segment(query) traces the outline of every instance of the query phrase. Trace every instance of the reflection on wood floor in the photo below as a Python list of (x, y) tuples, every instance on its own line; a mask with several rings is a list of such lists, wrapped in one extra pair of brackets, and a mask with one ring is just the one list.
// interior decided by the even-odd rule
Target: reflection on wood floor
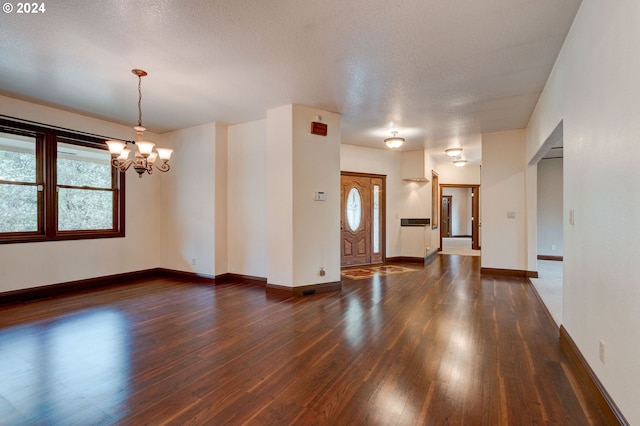
[(268, 297), (262, 287), (237, 284), (203, 285), (164, 278), (143, 281), (50, 299), (0, 308), (0, 424), (311, 424), (488, 424), (609, 424), (590, 390), (581, 386), (573, 369), (559, 349), (557, 331), (525, 280), (481, 277), (478, 257), (437, 255), (428, 266), (406, 265), (417, 272), (375, 276), (368, 281), (343, 279), (343, 291), (286, 299)]

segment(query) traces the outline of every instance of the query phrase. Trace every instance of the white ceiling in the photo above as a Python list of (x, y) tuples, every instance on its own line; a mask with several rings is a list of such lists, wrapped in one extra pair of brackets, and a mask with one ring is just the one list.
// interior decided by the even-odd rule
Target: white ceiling
[(140, 67), (150, 73), (143, 80), (143, 123), (149, 130), (158, 133), (210, 122), (238, 123), (265, 118), (268, 109), (294, 103), (341, 113), (343, 143), (383, 148), (382, 140), (396, 130), (408, 140), (401, 150), (429, 148), (438, 161), (448, 161), (443, 149), (461, 144), (464, 158), (477, 163), (480, 159), (480, 134), (525, 127), (582, 0), (269, 0), (178, 1), (174, 0), (110, 0), (94, 1), (58, 0), (45, 3), (45, 13), (25, 15), (3, 13), (0, 17), (0, 93), (132, 126), (137, 120), (137, 78), (129, 70)]

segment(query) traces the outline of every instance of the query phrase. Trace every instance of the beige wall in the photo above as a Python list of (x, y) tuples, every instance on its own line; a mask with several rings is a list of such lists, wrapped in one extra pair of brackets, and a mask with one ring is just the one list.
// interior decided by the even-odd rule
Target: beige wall
[[(340, 281), (340, 115), (298, 105), (288, 105), (267, 111), (266, 163), (267, 265), (267, 279), (269, 284), (291, 287)], [(309, 133), (309, 125), (319, 114), (328, 126), (328, 133), (325, 137)], [(313, 196), (315, 191), (325, 191), (326, 201), (314, 201)], [(319, 273), (321, 267), (326, 273), (323, 277)]]
[(547, 159), (538, 162), (537, 181), (537, 254), (551, 256), (563, 256), (563, 158)]
[(266, 201), (266, 119), (229, 126), (228, 164), (228, 264), (230, 273), (267, 278), (267, 234)]
[(216, 144), (225, 144), (225, 140), (217, 140), (216, 124), (212, 123), (162, 134), (162, 145), (175, 150), (171, 160), (172, 170), (160, 177), (162, 188), (159, 204), (161, 215), (161, 259), (160, 266), (174, 270), (193, 272), (211, 277), (216, 275), (216, 209), (220, 208), (223, 213), (227, 206), (216, 206)]
[[(640, 249), (640, 201), (638, 159), (640, 155), (638, 112), (640, 108), (640, 57), (637, 53), (640, 42), (640, 2), (633, 0), (606, 1), (584, 0), (566, 40), (527, 129), (527, 162), (535, 155), (559, 122), (563, 120), (564, 162), (564, 257), (563, 324), (598, 377), (631, 424), (640, 424), (640, 407), (637, 403), (637, 391), (640, 380), (640, 340), (637, 335), (640, 324), (639, 306), (640, 302), (640, 263), (636, 260)], [(605, 345), (604, 363), (599, 356), (600, 341)], [(573, 226), (568, 220), (570, 210), (576, 212)]]
[[(159, 182), (156, 175), (146, 175), (140, 179), (130, 170), (126, 180), (126, 237), (102, 239), (11, 244), (0, 245), (0, 292), (8, 291), (155, 268), (159, 262), (159, 212), (156, 204), (159, 193)], [(136, 135), (132, 128), (6, 97), (0, 96), (0, 114), (26, 119), (126, 140), (133, 139)], [(148, 140), (158, 142), (159, 136), (145, 131), (145, 136)]]
[[(524, 161), (525, 149), (525, 130), (516, 130), (482, 135), (482, 159), (483, 157), (481, 194), (482, 202), (481, 222), (482, 244), (482, 267), (487, 268), (507, 269), (523, 271), (527, 269), (527, 248), (525, 194), (525, 178), (526, 166)], [(510, 219), (511, 212), (514, 216)]]

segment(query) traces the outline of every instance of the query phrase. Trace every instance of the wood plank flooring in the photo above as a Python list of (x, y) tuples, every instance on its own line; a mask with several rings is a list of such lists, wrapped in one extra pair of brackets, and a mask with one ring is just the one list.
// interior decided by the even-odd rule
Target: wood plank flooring
[(478, 257), (436, 256), (429, 266), (407, 265), (418, 271), (363, 280), (343, 279), (343, 291), (286, 299), (268, 296), (262, 287), (237, 284), (204, 285), (169, 279), (147, 280), (33, 302), (0, 307), (0, 425), (177, 424), (333, 425), (364, 424), (397, 425), (527, 425), (536, 424), (593, 425), (613, 424), (613, 419), (606, 417), (558, 347), (558, 334), (526, 280), (481, 277)]

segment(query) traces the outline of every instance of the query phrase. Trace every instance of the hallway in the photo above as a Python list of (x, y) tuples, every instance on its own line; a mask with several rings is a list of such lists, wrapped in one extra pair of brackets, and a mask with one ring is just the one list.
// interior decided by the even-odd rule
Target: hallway
[(470, 237), (454, 237), (450, 238), (442, 238), (442, 249), (440, 254), (449, 254), (469, 256), (481, 256), (481, 250), (476, 250), (472, 249), (472, 241)]
[(562, 324), (563, 276), (563, 262), (552, 260), (537, 260), (537, 265), (539, 277), (530, 279), (540, 297), (544, 303), (555, 322), (558, 327)]

